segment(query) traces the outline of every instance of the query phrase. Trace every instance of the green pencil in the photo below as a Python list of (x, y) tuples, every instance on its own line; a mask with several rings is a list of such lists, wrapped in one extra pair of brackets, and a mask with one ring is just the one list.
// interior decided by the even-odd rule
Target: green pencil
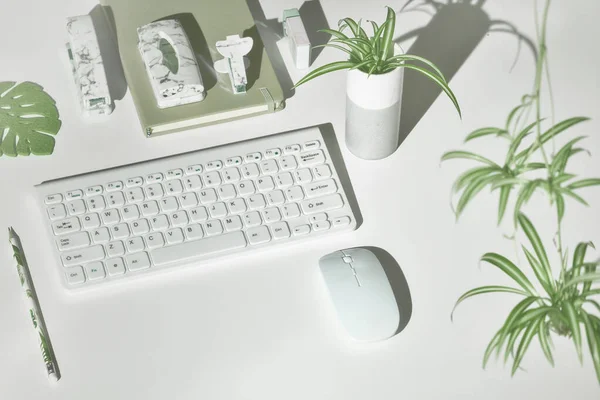
[(37, 296), (35, 292), (31, 275), (27, 266), (19, 237), (12, 228), (8, 228), (9, 240), (13, 250), (15, 259), (17, 263), (16, 267), (23, 290), (23, 296), (31, 318), (33, 326), (39, 339), (39, 345), (46, 368), (49, 380), (56, 382), (60, 379), (60, 375), (43, 318)]

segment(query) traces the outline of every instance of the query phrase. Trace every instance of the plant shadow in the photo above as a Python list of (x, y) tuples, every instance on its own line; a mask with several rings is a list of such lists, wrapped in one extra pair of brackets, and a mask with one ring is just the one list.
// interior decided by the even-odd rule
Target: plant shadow
[[(427, 25), (404, 34), (394, 40), (399, 44), (416, 36), (416, 40), (405, 53), (425, 58), (436, 64), (449, 83), (485, 36), (492, 32), (503, 32), (515, 35), (519, 40), (519, 51), (521, 42), (525, 42), (535, 55), (535, 49), (531, 40), (518, 32), (515, 27), (506, 21), (492, 20), (482, 7), (487, 0), (478, 0), (474, 3), (469, 2), (443, 3), (432, 0), (421, 0), (421, 6), (428, 6), (434, 11), (429, 13), (433, 17)], [(406, 69), (405, 74), (402, 98), (399, 147), (442, 92), (440, 87), (424, 75), (414, 70)], [(404, 8), (416, 0), (408, 0)]]

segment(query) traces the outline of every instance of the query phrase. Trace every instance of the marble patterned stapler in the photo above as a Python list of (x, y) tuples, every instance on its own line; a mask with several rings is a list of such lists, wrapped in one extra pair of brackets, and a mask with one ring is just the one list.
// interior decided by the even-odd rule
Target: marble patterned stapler
[(167, 108), (202, 101), (205, 97), (205, 89), (196, 58), (188, 38), (180, 22), (174, 19), (153, 22), (138, 28), (137, 31), (139, 39), (138, 46), (157, 104), (159, 108)]
[(231, 35), (226, 37), (226, 40), (216, 42), (216, 49), (224, 58), (215, 62), (214, 67), (217, 72), (230, 75), (229, 76), (234, 94), (242, 94), (246, 93), (247, 80), (246, 69), (249, 64), (249, 60), (244, 56), (249, 53), (253, 46), (253, 39), (249, 37), (242, 38), (238, 35)]
[(82, 114), (86, 116), (110, 114), (113, 110), (113, 105), (109, 90), (106, 73), (104, 67), (96, 33), (91, 17), (87, 15), (68, 17), (67, 22), (67, 29), (68, 37), (67, 50), (76, 87), (76, 94)]

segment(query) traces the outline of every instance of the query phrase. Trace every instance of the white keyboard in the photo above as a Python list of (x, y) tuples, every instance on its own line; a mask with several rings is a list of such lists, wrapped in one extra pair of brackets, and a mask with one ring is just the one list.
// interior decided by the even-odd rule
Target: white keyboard
[(199, 260), (310, 238), (356, 228), (356, 221), (319, 128), (309, 128), (251, 140), (42, 183), (36, 187), (55, 255), (57, 268), (66, 287), (70, 289), (84, 288), (139, 276), (174, 266), (199, 265)]

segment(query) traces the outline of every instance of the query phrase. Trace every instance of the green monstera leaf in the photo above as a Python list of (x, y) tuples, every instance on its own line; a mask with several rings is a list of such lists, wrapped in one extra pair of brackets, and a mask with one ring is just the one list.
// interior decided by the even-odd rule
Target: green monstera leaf
[(40, 85), (32, 82), (25, 82), (19, 83), (7, 81), (8, 82), (0, 82), (0, 156), (5, 155), (15, 157), (19, 155), (27, 156), (31, 154), (38, 155), (47, 155), (52, 154), (55, 143), (54, 135), (58, 133), (61, 123), (54, 99), (47, 94)]

